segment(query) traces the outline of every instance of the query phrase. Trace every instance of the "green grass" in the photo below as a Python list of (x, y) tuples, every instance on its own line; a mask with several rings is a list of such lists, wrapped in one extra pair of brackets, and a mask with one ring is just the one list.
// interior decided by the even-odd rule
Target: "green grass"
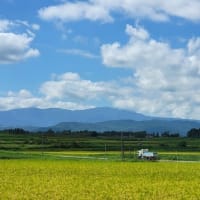
[[(109, 151), (105, 152), (101, 151), (16, 151), (0, 150), (0, 159), (33, 159), (54, 160), (70, 160), (74, 159), (75, 160), (80, 159), (89, 160), (93, 159), (94, 160), (105, 160), (116, 161), (120, 161), (122, 160), (120, 151)], [(159, 160), (164, 160), (183, 161), (199, 161), (200, 163), (200, 152), (158, 152), (159, 154)], [(126, 150), (125, 155), (123, 160), (126, 161), (136, 162), (141, 161), (137, 157), (136, 153), (127, 151)]]
[(200, 152), (160, 152), (159, 155), (161, 159), (166, 160), (184, 161), (199, 161), (200, 163)]
[[(120, 137), (107, 137), (103, 136), (93, 137), (85, 136), (79, 137), (71, 135), (67, 136), (60, 135), (52, 136), (43, 136), (40, 134), (13, 135), (4, 133), (0, 133), (0, 149), (9, 150), (45, 150), (49, 149), (54, 150), (94, 150), (103, 151), (106, 146), (109, 151), (116, 150), (120, 150), (121, 142)], [(131, 148), (132, 150), (142, 148), (148, 148), (153, 150), (172, 151), (200, 151), (200, 139), (188, 138), (142, 138), (144, 139), (124, 137), (124, 143), (127, 150)], [(186, 146), (181, 146), (185, 142)]]
[[(0, 159), (19, 159), (28, 158), (35, 159), (39, 158), (48, 159), (67, 159), (66, 155), (75, 157), (74, 153), (78, 157), (85, 155), (85, 157), (96, 158), (104, 158), (112, 160), (121, 160), (121, 155), (120, 151), (121, 147), (121, 142), (120, 137), (104, 137), (106, 136), (98, 137), (92, 137), (86, 136), (78, 137), (75, 135), (65, 136), (63, 135), (43, 136), (40, 134), (12, 135), (5, 133), (1, 132), (0, 137)], [(125, 160), (136, 160), (136, 151), (142, 148), (147, 148), (151, 151), (157, 151), (160, 159), (169, 160), (179, 160), (196, 161), (200, 161), (200, 139), (184, 138), (145, 138), (141, 139), (135, 138), (130, 138), (124, 137)], [(186, 144), (186, 146), (181, 146), (181, 144)]]

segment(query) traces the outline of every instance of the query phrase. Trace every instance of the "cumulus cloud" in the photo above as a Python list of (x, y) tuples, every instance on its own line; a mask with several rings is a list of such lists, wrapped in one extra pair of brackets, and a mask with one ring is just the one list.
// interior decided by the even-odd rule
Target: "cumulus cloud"
[(2, 110), (6, 110), (18, 108), (35, 107), (45, 105), (45, 102), (41, 99), (33, 96), (28, 90), (23, 89), (18, 92), (9, 91), (7, 95), (3, 96), (0, 97), (0, 109)]
[(67, 2), (57, 5), (50, 6), (42, 8), (38, 12), (40, 17), (45, 20), (60, 20), (65, 22), (70, 21), (74, 21), (86, 19), (87, 20), (95, 21), (97, 20), (105, 22), (110, 22), (114, 21), (113, 14), (118, 13), (123, 14), (132, 18), (146, 18), (155, 21), (165, 21), (169, 20), (171, 16), (178, 17), (193, 21), (200, 21), (200, 2), (197, 0), (181, 0), (177, 1), (171, 0), (166, 1), (148, 0), (149, 1), (143, 0), (86, 0), (88, 1), (83, 1)]
[[(31, 48), (31, 44), (34, 39), (35, 35), (32, 31), (38, 29), (40, 27), (35, 24), (31, 25), (27, 23), (29, 22), (16, 20), (17, 21), (4, 20), (0, 20), (0, 64), (5, 64), (14, 63), (28, 58), (35, 57), (39, 56), (40, 53), (38, 49)], [(27, 30), (22, 31), (22, 30), (24, 26)], [(18, 33), (21, 31), (23, 33)]]
[(164, 67), (171, 66), (175, 66), (180, 63), (185, 56), (185, 52), (184, 49), (172, 49), (169, 44), (157, 41), (153, 39), (149, 38), (149, 33), (144, 29), (140, 27), (133, 27), (127, 24), (126, 29), (126, 33), (130, 36), (130, 40), (125, 46), (121, 46), (118, 42), (111, 44), (106, 44), (101, 47), (101, 50), (104, 64), (107, 65), (116, 67), (119, 66), (119, 67), (124, 66), (132, 68), (148, 67), (157, 65), (158, 63)]
[[(59, 108), (72, 109), (70, 110), (91, 108), (97, 106), (99, 102), (103, 102), (104, 105), (131, 110), (151, 115), (167, 117), (175, 117), (199, 119), (200, 105), (200, 92), (198, 86), (200, 82), (198, 78), (189, 78), (185, 75), (181, 76), (178, 72), (174, 72), (180, 76), (175, 75), (164, 80), (166, 84), (171, 84), (170, 81), (173, 80), (174, 87), (162, 89), (162, 77), (158, 77), (157, 75), (151, 77), (144, 74), (139, 77), (135, 78), (135, 76), (130, 77), (126, 80), (97, 82), (81, 78), (79, 74), (68, 72), (60, 75), (54, 75), (51, 80), (44, 82), (40, 87), (37, 94), (33, 95), (30, 91), (23, 89), (17, 92), (10, 91), (4, 96), (0, 96), (0, 110), (7, 110), (17, 108), (35, 107), (42, 108)], [(145, 80), (150, 84), (148, 88), (144, 88), (139, 81), (140, 79)], [(156, 74), (158, 67), (157, 67), (152, 70), (152, 75)], [(164, 75), (165, 71), (159, 71), (160, 75)], [(185, 81), (188, 85), (188, 87), (185, 85), (181, 86)], [(156, 79), (152, 82), (153, 77)]]
[(87, 80), (83, 79), (76, 73), (66, 73), (59, 76), (54, 76), (54, 80), (48, 81), (43, 84), (40, 89), (41, 93), (47, 97), (49, 99), (64, 99), (64, 98), (72, 100), (85, 101), (83, 100), (101, 99), (105, 98), (106, 99), (111, 99), (118, 96), (126, 95), (132, 91), (128, 90), (130, 89), (125, 87), (121, 88), (114, 82), (92, 82), (91, 80)]
[(93, 81), (81, 78), (79, 74), (75, 73), (68, 72), (60, 75), (54, 75), (51, 80), (44, 82), (38, 90), (38, 94), (34, 95), (29, 91), (25, 89), (16, 92), (10, 91), (5, 95), (0, 97), (0, 110), (7, 110), (17, 108), (35, 107), (42, 108), (63, 108), (73, 110), (77, 109), (81, 109), (92, 108), (96, 106), (96, 102), (100, 101), (104, 101), (112, 102), (114, 100), (123, 96), (126, 96), (132, 92), (131, 88), (124, 86), (123, 87), (119, 85), (115, 82), (93, 82)]
[(97, 4), (90, 2), (75, 2), (77, 3), (66, 2), (66, 3), (58, 5), (46, 7), (39, 10), (39, 15), (42, 19), (47, 20), (58, 19), (62, 21), (75, 21), (83, 19), (87, 19), (90, 20), (95, 21), (99, 20), (107, 22), (108, 21), (112, 21), (112, 16), (111, 18), (107, 10), (103, 7)]
[(10, 20), (2, 19), (4, 20), (0, 20), (0, 32), (3, 32), (8, 30), (14, 25), (13, 22), (9, 21)]
[(17, 92), (10, 91), (6, 94), (8, 95), (2, 96), (0, 98), (0, 110), (7, 110), (19, 108), (26, 108), (30, 107), (45, 108), (60, 108), (73, 110), (78, 109), (82, 110), (80, 109), (92, 108), (93, 106), (83, 104), (74, 102), (66, 101), (58, 100), (60, 101), (55, 101), (47, 99), (45, 96), (33, 96), (30, 91), (23, 89)]
[(117, 107), (133, 109), (142, 112), (156, 115), (180, 117), (192, 117), (197, 118), (200, 110), (196, 105), (200, 105), (200, 100), (199, 95), (200, 91), (198, 86), (200, 83), (200, 64), (198, 61), (200, 57), (200, 38), (190, 38), (186, 47), (177, 49), (173, 48), (167, 43), (158, 41), (150, 37), (148, 31), (141, 27), (133, 27), (127, 24), (126, 31), (130, 38), (127, 44), (122, 46), (118, 41), (112, 44), (106, 44), (101, 47), (101, 50), (103, 63), (109, 67), (113, 67), (128, 68), (133, 70), (133, 76), (128, 81), (130, 86), (132, 85), (137, 95), (128, 95), (127, 97), (118, 99), (112, 103)]
[(39, 55), (39, 51), (37, 49), (33, 49), (29, 47), (30, 43), (32, 42), (33, 38), (28, 36), (27, 34), (23, 34), (5, 33), (0, 33), (0, 42), (1, 40), (0, 47), (0, 63), (11, 63), (26, 59), (26, 58), (35, 57)]

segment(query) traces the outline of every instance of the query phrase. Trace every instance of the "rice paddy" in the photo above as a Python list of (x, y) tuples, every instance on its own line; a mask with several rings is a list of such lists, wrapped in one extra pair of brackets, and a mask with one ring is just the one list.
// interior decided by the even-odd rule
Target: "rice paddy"
[(0, 199), (5, 200), (7, 199), (12, 200), (38, 199), (36, 200), (50, 199), (54, 200), (59, 199), (89, 200), (100, 199), (104, 200), (107, 199), (150, 199), (154, 200), (158, 199), (167, 200), (165, 199), (188, 200), (199, 200), (200, 182), (200, 163), (180, 163), (176, 162), (172, 163), (164, 162), (130, 162), (108, 161), (71, 160), (42, 160), (38, 159), (34, 160), (20, 159), (22, 160), (0, 160)]
[[(200, 199), (199, 195), (200, 187), (200, 153), (199, 148), (200, 140), (196, 139), (182, 138), (171, 139), (165, 138), (135, 139), (125, 142), (124, 157), (122, 162), (121, 141), (117, 138), (82, 138), (62, 136), (54, 136), (48, 137), (48, 142), (41, 143), (39, 135), (12, 135), (2, 134), (0, 137), (0, 200), (76, 200), (178, 200), (196, 200)], [(158, 152), (159, 160), (155, 162), (142, 161), (137, 159), (136, 152), (140, 147), (149, 149)], [(188, 143), (186, 147), (180, 147), (178, 144), (184, 140)]]

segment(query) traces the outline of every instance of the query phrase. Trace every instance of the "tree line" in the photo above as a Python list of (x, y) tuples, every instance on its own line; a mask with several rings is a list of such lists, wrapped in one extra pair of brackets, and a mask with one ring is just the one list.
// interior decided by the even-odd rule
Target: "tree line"
[[(180, 134), (178, 133), (171, 133), (167, 131), (160, 133), (148, 133), (145, 131), (138, 131), (134, 132), (130, 131), (109, 131), (101, 132), (84, 130), (82, 131), (75, 131), (67, 130), (59, 131), (55, 131), (51, 129), (40, 131), (38, 131), (34, 132), (25, 130), (21, 128), (13, 128), (15, 129), (11, 129), (1, 130), (0, 133), (6, 133), (16, 135), (23, 134), (42, 134), (48, 136), (55, 136), (59, 135), (68, 136), (73, 136), (82, 137), (80, 136), (96, 137), (100, 136), (107, 137), (122, 137), (120, 136), (127, 137), (143, 138), (166, 137), (180, 137)], [(192, 129), (188, 131), (186, 136), (188, 137), (192, 137), (199, 138), (200, 136), (200, 127), (199, 129), (195, 128), (192, 128)]]
[(195, 128), (191, 129), (189, 132), (188, 130), (187, 137), (200, 138), (200, 128), (198, 129)]

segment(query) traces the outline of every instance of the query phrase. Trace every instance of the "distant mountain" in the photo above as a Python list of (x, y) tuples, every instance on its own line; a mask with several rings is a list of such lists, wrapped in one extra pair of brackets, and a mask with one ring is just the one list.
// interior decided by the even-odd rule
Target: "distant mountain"
[(82, 110), (77, 110), (73, 111), (69, 110), (52, 108), (48, 109), (28, 108), (24, 109), (20, 109), (5, 111), (0, 111), (0, 129), (9, 128), (16, 128), (14, 127), (22, 128), (33, 131), (42, 130), (46, 130), (50, 128), (57, 131), (68, 130), (77, 131), (81, 130), (104, 131), (138, 131), (157, 132), (161, 132), (168, 131), (172, 133), (179, 133), (184, 135), (192, 128), (200, 128), (200, 121), (191, 120), (187, 120), (168, 118), (158, 118), (146, 116), (145, 115), (134, 112), (112, 108), (103, 107), (101, 108), (97, 108)]
[(108, 131), (146, 131), (149, 133), (158, 133), (156, 132), (162, 133), (166, 131), (168, 131), (171, 133), (178, 133), (182, 135), (183, 136), (185, 136), (188, 131), (193, 128), (200, 128), (200, 122), (198, 121), (182, 120), (162, 120), (154, 119), (152, 120), (141, 121), (125, 120), (119, 120), (102, 122), (94, 123), (90, 123), (66, 122), (60, 123), (54, 126), (46, 128), (47, 131), (47, 129), (51, 129), (55, 131), (69, 130), (76, 131), (85, 130), (101, 132)]
[(114, 120), (126, 120), (145, 121), (153, 118), (138, 113), (122, 110), (111, 108), (101, 107), (103, 108), (97, 108), (82, 110), (74, 110), (76, 111), (55, 108), (45, 109), (32, 108), (18, 109), (6, 111), (0, 111), (0, 127), (15, 127), (34, 126), (38, 127), (47, 126), (51, 126), (57, 124), (61, 122), (74, 122), (91, 123), (107, 121)]

